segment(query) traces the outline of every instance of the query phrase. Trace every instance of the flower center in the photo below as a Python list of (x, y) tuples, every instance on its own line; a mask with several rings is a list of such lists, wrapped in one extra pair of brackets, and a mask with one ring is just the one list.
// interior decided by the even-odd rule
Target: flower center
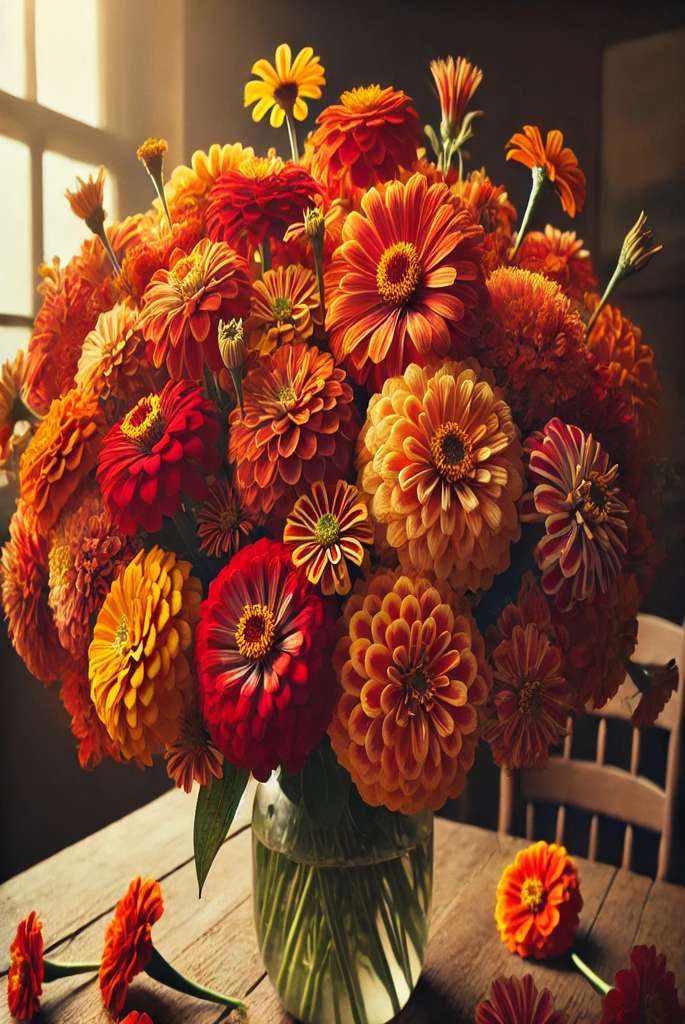
[(48, 558), (49, 566), (49, 576), (51, 586), (62, 586), (67, 580), (68, 575), (74, 566), (74, 561), (69, 545), (63, 543), (61, 544), (54, 544), (50, 550)]
[(128, 644), (129, 640), (129, 625), (125, 616), (122, 617), (118, 625), (112, 642), (112, 646), (117, 654), (121, 655), (123, 651)]
[(576, 514), (589, 523), (596, 524), (604, 522), (609, 516), (613, 490), (609, 485), (609, 481), (602, 475), (592, 471), (587, 478), (582, 480), (571, 497), (576, 509)]
[(221, 530), (226, 532), (235, 530), (239, 524), (239, 508), (235, 505), (226, 505), (221, 511), (219, 517), (219, 526)]
[(180, 295), (186, 300), (197, 294), (201, 287), (203, 282), (202, 270), (200, 264), (199, 255), (191, 254), (178, 260), (169, 275), (169, 281)]
[(338, 542), (340, 535), (340, 525), (336, 517), (330, 513), (323, 513), (317, 521), (314, 532), (317, 542), (323, 547), (327, 548)]
[(264, 658), (270, 651), (276, 633), (276, 624), (272, 613), (268, 607), (262, 604), (245, 605), (237, 626), (235, 635), (236, 645), (240, 654), (245, 658), (256, 661)]
[(534, 717), (538, 715), (542, 707), (543, 701), (543, 690), (542, 683), (537, 680), (525, 682), (519, 691), (518, 698), (518, 706), (519, 710), (522, 714)]
[(473, 446), (468, 435), (456, 422), (448, 421), (438, 427), (430, 441), (430, 450), (433, 463), (440, 474), (445, 478), (453, 483), (472, 473), (474, 466), (472, 452)]
[(380, 85), (373, 85), (357, 87), (353, 89), (344, 91), (340, 97), (343, 107), (352, 112), (361, 113), (373, 108), (376, 104), (382, 92)]
[[(414, 666), (405, 673), (403, 680), (405, 690), (404, 701), (406, 705), (418, 704), (427, 711), (431, 710), (433, 703), (433, 687), (430, 677), (422, 666)], [(411, 709), (410, 714), (415, 713)]]
[(544, 886), (540, 880), (533, 878), (528, 878), (524, 882), (521, 888), (521, 902), (533, 913), (538, 913), (544, 908), (546, 900), (546, 894)]
[(291, 110), (298, 96), (298, 85), (294, 82), (281, 82), (274, 91), (274, 96), (279, 105), (284, 109)]
[(418, 284), (421, 272), (421, 265), (416, 247), (411, 242), (397, 242), (387, 248), (382, 255), (377, 268), (377, 288), (379, 295), (385, 302), (397, 305), (405, 304), (414, 293)]
[(164, 430), (164, 421), (161, 411), (160, 399), (158, 395), (154, 394), (141, 398), (138, 402), (127, 414), (121, 424), (121, 431), (127, 437), (143, 446), (151, 446), (161, 438)]
[(277, 396), (279, 402), (286, 408), (292, 407), (296, 401), (296, 394), (294, 388), (289, 384), (282, 386), (278, 389)]
[(276, 297), (272, 303), (272, 311), (274, 319), (278, 321), (283, 321), (291, 317), (293, 312), (293, 306), (291, 300), (285, 297)]

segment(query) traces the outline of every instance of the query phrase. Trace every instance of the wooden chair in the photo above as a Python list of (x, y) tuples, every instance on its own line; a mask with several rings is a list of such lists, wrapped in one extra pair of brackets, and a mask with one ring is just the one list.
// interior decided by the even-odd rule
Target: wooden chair
[(599, 718), (595, 761), (573, 759), (573, 720), (569, 718), (562, 756), (551, 756), (546, 768), (521, 770), (515, 774), (503, 769), (500, 778), (499, 831), (511, 835), (516, 783), (525, 803), (526, 837), (532, 841), (534, 836), (536, 801), (557, 805), (555, 842), (563, 843), (567, 805), (592, 813), (588, 845), (588, 860), (596, 861), (600, 815), (625, 823), (621, 867), (631, 869), (634, 826), (644, 827), (660, 834), (656, 880), (663, 880), (668, 874), (673, 836), (673, 820), (683, 727), (685, 653), (683, 628), (656, 616), (641, 614), (638, 618), (638, 641), (633, 660), (643, 664), (662, 664), (675, 657), (680, 675), (679, 686), (653, 726), (669, 732), (664, 789), (639, 774), (642, 731), (633, 728), (629, 771), (605, 763), (608, 718), (630, 721), (631, 713), (627, 698), (635, 693), (635, 686), (628, 676), (614, 698), (601, 710), (589, 712)]

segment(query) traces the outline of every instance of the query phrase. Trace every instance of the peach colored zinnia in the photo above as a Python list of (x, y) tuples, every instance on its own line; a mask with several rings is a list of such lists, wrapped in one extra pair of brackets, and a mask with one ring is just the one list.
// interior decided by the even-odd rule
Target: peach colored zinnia
[(83, 342), (75, 379), (75, 386), (85, 392), (90, 391), (103, 399), (113, 396), (120, 399), (128, 406), (133, 404), (144, 394), (154, 389), (154, 375), (146, 357), (144, 338), (137, 328), (138, 311), (126, 303), (119, 303), (111, 309), (100, 314), (94, 329), (87, 334)]

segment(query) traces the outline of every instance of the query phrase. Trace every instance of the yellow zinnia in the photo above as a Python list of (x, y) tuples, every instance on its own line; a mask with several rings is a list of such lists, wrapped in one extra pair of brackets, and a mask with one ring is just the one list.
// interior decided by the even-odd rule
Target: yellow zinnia
[(250, 81), (245, 85), (244, 102), (245, 107), (255, 104), (252, 114), (253, 121), (259, 121), (270, 111), (270, 124), (277, 129), (283, 125), (286, 113), (292, 114), (297, 121), (304, 121), (309, 113), (305, 99), (317, 99), (321, 97), (321, 87), (325, 84), (324, 69), (311, 47), (302, 48), (293, 61), (290, 46), (284, 42), (278, 46), (275, 55), (275, 67), (265, 58), (256, 61), (251, 70), (259, 79)]

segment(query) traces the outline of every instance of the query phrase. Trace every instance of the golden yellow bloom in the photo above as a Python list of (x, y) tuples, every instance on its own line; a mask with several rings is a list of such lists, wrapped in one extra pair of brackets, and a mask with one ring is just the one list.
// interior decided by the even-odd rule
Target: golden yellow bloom
[(314, 324), (319, 324), (321, 320), (316, 280), (313, 272), (296, 264), (267, 270), (261, 279), (254, 283), (250, 316), (245, 325), (248, 336), (248, 348), (266, 356), (279, 344), (309, 339), (313, 332)]
[(190, 575), (191, 563), (178, 560), (175, 554), (155, 546), (148, 552), (140, 551), (113, 583), (97, 618), (89, 651), (89, 674), (92, 700), (98, 715), (123, 757), (145, 765), (151, 764), (152, 755), (178, 738), (184, 713), (190, 704), (192, 685), (191, 670), (187, 655), (190, 646), (202, 596), (200, 580)]
[(136, 153), (137, 158), (143, 163), (150, 174), (153, 175), (162, 169), (164, 155), (168, 149), (168, 144), (165, 139), (157, 138), (148, 138), (137, 148)]
[(206, 153), (200, 149), (194, 152), (191, 159), (191, 166), (179, 165), (172, 172), (169, 180), (165, 186), (165, 194), (171, 211), (178, 211), (203, 205), (209, 192), (218, 178), (227, 171), (236, 170), (243, 159), (255, 155), (252, 147), (244, 147), (239, 143), (220, 145), (214, 142)]
[(263, 58), (255, 62), (251, 70), (257, 78), (246, 83), (244, 94), (245, 107), (255, 104), (252, 113), (253, 121), (260, 121), (270, 111), (270, 124), (276, 128), (282, 126), (286, 113), (292, 114), (297, 121), (304, 121), (308, 113), (308, 106), (304, 99), (317, 99), (321, 97), (321, 87), (325, 84), (324, 69), (311, 47), (302, 48), (293, 61), (289, 44), (278, 45), (275, 56), (275, 66)]
[(76, 180), (78, 187), (74, 192), (65, 191), (65, 195), (74, 214), (86, 222), (91, 231), (98, 234), (102, 229), (106, 215), (103, 206), (103, 196), (106, 173), (104, 166), (100, 166), (95, 180), (92, 175), (85, 181), (77, 176)]

